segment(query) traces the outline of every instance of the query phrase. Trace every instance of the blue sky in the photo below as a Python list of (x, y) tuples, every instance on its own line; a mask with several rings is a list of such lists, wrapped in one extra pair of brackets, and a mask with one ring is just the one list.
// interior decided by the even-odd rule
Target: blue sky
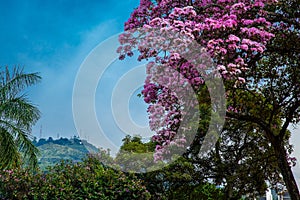
[(72, 91), (77, 72), (81, 64), (90, 51), (107, 38), (122, 31), (124, 23), (128, 18), (135, 7), (139, 4), (138, 0), (114, 1), (91, 0), (87, 1), (79, 0), (59, 0), (55, 1), (45, 0), (32, 0), (28, 1), (18, 0), (13, 0), (9, 1), (0, 1), (0, 10), (1, 14), (0, 25), (0, 41), (1, 45), (0, 54), (0, 64), (2, 67), (7, 65), (10, 66), (18, 65), (23, 66), (26, 72), (40, 72), (43, 79), (41, 83), (31, 88), (28, 94), (31, 101), (39, 107), (42, 113), (42, 117), (33, 129), (33, 134), (39, 138), (41, 125), (42, 127), (42, 136), (45, 137), (51, 136), (56, 138), (58, 134), (63, 137), (69, 137), (77, 134), (73, 121), (72, 110)]

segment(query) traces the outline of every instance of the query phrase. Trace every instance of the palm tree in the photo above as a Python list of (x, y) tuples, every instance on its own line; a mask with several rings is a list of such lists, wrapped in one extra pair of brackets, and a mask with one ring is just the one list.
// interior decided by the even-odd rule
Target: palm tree
[(37, 158), (38, 150), (31, 141), (31, 128), (36, 123), (40, 116), (40, 112), (27, 98), (23, 92), (27, 87), (35, 84), (41, 80), (41, 77), (36, 73), (28, 73), (30, 74), (23, 73), (22, 69), (15, 67), (11, 73), (7, 66), (0, 74), (0, 156), (0, 169), (6, 169), (20, 166), (21, 162), (26, 163), (33, 168), (37, 167)]

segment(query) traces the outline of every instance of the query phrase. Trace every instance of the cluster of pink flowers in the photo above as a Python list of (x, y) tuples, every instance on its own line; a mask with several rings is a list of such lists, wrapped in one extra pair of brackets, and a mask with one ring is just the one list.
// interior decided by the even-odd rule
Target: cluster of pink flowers
[[(136, 48), (140, 51), (139, 60), (151, 58), (155, 58), (155, 61), (148, 64), (147, 69), (148, 76), (145, 82), (144, 89), (142, 92), (145, 102), (150, 104), (148, 109), (151, 129), (157, 131), (152, 139), (157, 142), (155, 158), (157, 160), (162, 159), (164, 154), (170, 152), (166, 147), (176, 143), (180, 146), (185, 142), (184, 136), (176, 137), (183, 115), (183, 107), (195, 106), (195, 102), (182, 101), (181, 97), (185, 95), (186, 85), (188, 84), (196, 91), (205, 83), (204, 78), (205, 74), (198, 73), (201, 66), (197, 66), (185, 59), (186, 49), (192, 50), (189, 46), (191, 41), (195, 41), (200, 45), (204, 47), (211, 57), (217, 69), (223, 78), (236, 80), (236, 84), (244, 84), (247, 80), (241, 75), (249, 68), (248, 64), (259, 54), (261, 54), (265, 51), (267, 42), (271, 40), (274, 36), (270, 31), (271, 23), (264, 18), (264, 7), (266, 3), (274, 3), (275, 0), (230, 0), (218, 0), (216, 5), (213, 0), (200, 0), (190, 1), (161, 0), (159, 1), (141, 0), (140, 6), (132, 13), (130, 18), (125, 24), (125, 30), (128, 31), (120, 36), (120, 42), (122, 46), (118, 50), (121, 60), (126, 56), (132, 56), (132, 50)], [(178, 76), (179, 72), (187, 81), (178, 81), (182, 84), (174, 93), (172, 84)], [(143, 30), (137, 37), (133, 34), (139, 27)], [(151, 33), (153, 29), (157, 30), (162, 34), (159, 36)], [(173, 33), (178, 33), (185, 36), (185, 38), (178, 37)], [(192, 58), (197, 59), (201, 57), (201, 52)]]

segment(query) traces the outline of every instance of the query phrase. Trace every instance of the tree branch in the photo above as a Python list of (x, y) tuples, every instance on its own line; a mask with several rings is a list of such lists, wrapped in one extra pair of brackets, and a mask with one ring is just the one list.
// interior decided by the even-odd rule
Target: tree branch
[(226, 115), (228, 117), (233, 118), (239, 120), (251, 122), (258, 124), (264, 131), (266, 131), (267, 134), (272, 134), (272, 132), (270, 128), (259, 118), (252, 116), (239, 114), (231, 112), (228, 112), (227, 110)]
[(283, 137), (284, 136), (287, 129), (290, 123), (293, 119), (293, 116), (295, 112), (300, 106), (300, 102), (298, 101), (296, 101), (294, 107), (293, 105), (289, 111), (288, 115), (280, 131), (279, 135), (282, 139)]

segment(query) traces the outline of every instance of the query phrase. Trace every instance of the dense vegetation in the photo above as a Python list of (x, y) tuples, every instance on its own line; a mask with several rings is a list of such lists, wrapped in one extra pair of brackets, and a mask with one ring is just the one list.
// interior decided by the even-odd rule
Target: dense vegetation
[(2, 171), (0, 174), (0, 198), (3, 199), (84, 199), (101, 199), (105, 200), (120, 199), (150, 199), (150, 194), (143, 185), (143, 181), (137, 178), (132, 174), (126, 174), (103, 166), (100, 160), (89, 156), (85, 161), (76, 163), (68, 162), (62, 162), (48, 169), (46, 174), (40, 171), (34, 172), (21, 168)]
[[(85, 160), (87, 151), (86, 147), (97, 151), (92, 158), (97, 158), (101, 166), (104, 163), (110, 165), (105, 167), (114, 171), (123, 171), (148, 172), (135, 174), (135, 178), (141, 181), (151, 196), (151, 199), (196, 199), (226, 199), (229, 191), (236, 199), (257, 197), (264, 194), (267, 186), (265, 180), (274, 181), (274, 185), (280, 191), (280, 186), (281, 179), (274, 173), (277, 169), (272, 166), (273, 159), (272, 152), (265, 151), (263, 155), (258, 148), (254, 148), (260, 137), (247, 132), (246, 130), (251, 131), (249, 125), (245, 124), (243, 129), (239, 130), (242, 137), (224, 132), (218, 143), (218, 151), (213, 151), (201, 160), (198, 160), (199, 165), (197, 167), (192, 160), (182, 157), (170, 165), (155, 171), (151, 171), (151, 167), (153, 163), (153, 155), (156, 146), (154, 142), (142, 142), (142, 138), (138, 136), (127, 136), (123, 139), (123, 143), (118, 154), (113, 158), (109, 155), (107, 151), (94, 149), (95, 147), (76, 137), (68, 139), (62, 138), (55, 140), (51, 138), (34, 141), (40, 150), (43, 160), (39, 161), (42, 170), (50, 174), (53, 173), (53, 168), (58, 168), (62, 169), (71, 165), (64, 162), (60, 164), (60, 160), (70, 159), (77, 167), (81, 166), (82, 160)], [(237, 159), (249, 161), (243, 163), (237, 164), (238, 161), (234, 154), (241, 154)], [(221, 183), (223, 179), (234, 186), (229, 188), (229, 187)], [(53, 167), (54, 163), (48, 162), (52, 159), (58, 165)], [(131, 173), (123, 173), (129, 177), (133, 177)], [(215, 180), (220, 182), (218, 185), (211, 183)], [(231, 145), (226, 144), (231, 139)], [(235, 177), (240, 177), (238, 182)], [(231, 130), (236, 129), (232, 125)], [(51, 147), (44, 151), (45, 147)], [(147, 162), (140, 162), (144, 159)], [(46, 166), (53, 166), (47, 169)], [(69, 152), (64, 150), (69, 148)], [(222, 153), (218, 152), (222, 149)]]
[[(206, 157), (197, 162), (202, 165), (195, 166), (191, 160), (183, 157), (165, 167), (155, 171), (151, 171), (151, 165), (153, 161), (153, 155), (155, 148), (155, 143), (151, 141), (145, 142), (138, 136), (127, 136), (123, 139), (123, 143), (116, 157), (112, 158), (107, 151), (95, 147), (85, 141), (75, 137), (69, 139), (65, 138), (55, 139), (50, 138), (32, 141), (40, 151), (39, 163), (40, 169), (35, 171), (25, 168), (17, 168), (1, 171), (0, 176), (0, 197), (4, 199), (67, 199), (71, 197), (75, 199), (141, 199), (191, 199), (205, 199), (218, 200), (227, 199), (227, 193), (229, 188), (221, 184), (212, 184), (213, 179), (231, 181), (234, 186), (230, 190), (235, 199), (251, 198), (263, 195), (266, 188), (265, 180), (269, 177), (268, 173), (274, 176), (271, 166), (272, 159), (271, 154), (267, 153), (263, 156), (254, 156), (260, 150), (252, 147), (258, 138), (248, 135), (244, 132), (243, 144), (241, 147), (237, 135), (224, 134), (218, 145), (227, 152), (218, 159), (214, 150)], [(243, 149), (240, 159), (250, 159), (245, 163), (237, 164), (234, 155), (238, 152)], [(148, 153), (148, 162), (140, 162), (142, 153)], [(222, 141), (227, 141), (232, 140), (232, 145), (228, 146)], [(145, 173), (121, 172), (131, 170)], [(240, 181), (235, 180), (236, 176), (241, 177)], [(263, 165), (269, 166), (261, 170)], [(234, 166), (236, 172), (230, 170)], [(232, 155), (227, 157), (224, 155)]]
[[(167, 168), (149, 173), (134, 174), (129, 172), (124, 173), (120, 167), (118, 162), (126, 160), (134, 165), (131, 159), (132, 155), (128, 157), (124, 151), (129, 151), (132, 153), (153, 152), (155, 145), (151, 142), (143, 143), (140, 137), (136, 136), (132, 137), (126, 136), (123, 141), (120, 151), (115, 159), (110, 156), (107, 151), (101, 150), (93, 154), (86, 154), (87, 150), (83, 145), (80, 139), (75, 137), (70, 139), (62, 138), (57, 140), (47, 139), (41, 139), (37, 142), (33, 142), (39, 147), (52, 146), (46, 151), (41, 150), (42, 156), (50, 158), (54, 152), (62, 156), (60, 161), (52, 160), (57, 164), (48, 163), (47, 160), (39, 161), (41, 166), (46, 168), (42, 170), (39, 169), (34, 172), (32, 170), (24, 168), (16, 168), (0, 172), (0, 198), (5, 199), (109, 199), (202, 199), (224, 199), (223, 190), (207, 182), (195, 182), (195, 180), (201, 180), (196, 177), (191, 177), (193, 171), (190, 164), (184, 160), (180, 160)], [(72, 150), (63, 157), (64, 148), (68, 148), (70, 145)], [(74, 158), (79, 151), (83, 156)], [(134, 169), (145, 167), (136, 165)], [(111, 167), (105, 165), (102, 163), (108, 163)], [(180, 172), (176, 171), (177, 169), (185, 170)], [(93, 146), (86, 144), (88, 148)], [(71, 158), (71, 160), (64, 160), (67, 158)]]

